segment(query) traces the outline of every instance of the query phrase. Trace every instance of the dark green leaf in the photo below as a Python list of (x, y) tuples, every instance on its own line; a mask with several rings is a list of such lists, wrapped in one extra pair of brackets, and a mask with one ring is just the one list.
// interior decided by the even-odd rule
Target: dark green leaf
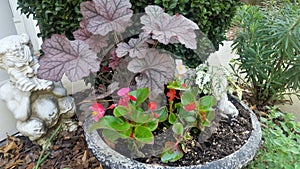
[(117, 131), (107, 129), (103, 129), (102, 134), (105, 138), (115, 143), (116, 140), (121, 137), (120, 134), (121, 133), (115, 132)]
[(137, 105), (141, 104), (143, 102), (148, 98), (149, 94), (149, 88), (140, 88), (136, 90), (136, 100), (137, 98), (136, 103)]
[(156, 112), (159, 116), (158, 120), (159, 118), (159, 122), (163, 122), (163, 121), (167, 120), (168, 116), (168, 111), (166, 107), (164, 107), (160, 109), (155, 111), (155, 114)]
[(158, 119), (154, 119), (154, 120), (149, 122), (144, 125), (145, 127), (149, 128), (150, 131), (155, 131), (153, 130), (157, 129), (158, 125), (158, 121), (159, 123)]
[(202, 106), (209, 107), (213, 107), (217, 102), (215, 97), (213, 96), (207, 96), (209, 95), (202, 97), (200, 99), (200, 103)]
[(170, 113), (169, 116), (168, 120), (170, 124), (174, 124), (177, 120), (177, 116), (173, 113)]
[(153, 135), (150, 129), (146, 127), (142, 126), (136, 126), (134, 130), (134, 135), (133, 135), (135, 139), (141, 142), (146, 143), (153, 143), (154, 139)]
[(115, 117), (118, 117), (127, 115), (130, 111), (128, 110), (129, 109), (123, 106), (117, 106), (114, 110), (113, 112)]
[(172, 129), (174, 133), (178, 135), (182, 135), (184, 130), (183, 125), (180, 123), (175, 123), (174, 125), (173, 123)]
[(181, 97), (181, 101), (182, 105), (185, 105), (195, 102), (195, 98), (194, 94), (188, 91), (187, 91), (183, 92), (183, 93)]
[(168, 142), (166, 143), (161, 156), (161, 161), (165, 163), (172, 162), (174, 162), (182, 158), (184, 154), (180, 147), (175, 143), (172, 142)]

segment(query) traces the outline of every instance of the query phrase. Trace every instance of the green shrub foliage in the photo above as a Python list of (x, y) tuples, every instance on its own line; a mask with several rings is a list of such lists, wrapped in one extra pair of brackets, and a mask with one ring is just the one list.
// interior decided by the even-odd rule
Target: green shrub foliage
[(26, 0), (18, 0), (18, 8), (20, 8), (22, 13), (28, 17), (31, 13), (36, 21), (37, 20), (41, 33), (37, 35), (43, 39), (50, 38), (52, 34), (65, 34), (68, 38), (73, 39), (72, 32), (79, 27), (79, 23), (82, 17), (80, 13), (80, 3), (85, 0)]
[(242, 77), (249, 86), (253, 93), (258, 105), (265, 105), (271, 102), (283, 99), (284, 94), (297, 94), (299, 97), (300, 89), (300, 16), (300, 11), (299, 4), (286, 3), (281, 6), (269, 6), (266, 8), (262, 8), (250, 6), (245, 6), (238, 12), (236, 20), (238, 20), (239, 26), (241, 29), (236, 38), (233, 45), (240, 57), (234, 62), (238, 69), (237, 73), (240, 74), (245, 73), (246, 77)]

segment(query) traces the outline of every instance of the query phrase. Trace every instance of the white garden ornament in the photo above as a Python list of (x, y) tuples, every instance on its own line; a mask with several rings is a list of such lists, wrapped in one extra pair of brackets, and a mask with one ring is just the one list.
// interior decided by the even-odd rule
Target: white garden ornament
[(75, 106), (74, 99), (67, 95), (66, 89), (62, 86), (61, 82), (55, 82), (37, 78), (37, 70), (39, 66), (37, 58), (33, 55), (32, 48), (29, 38), (25, 33), (21, 35), (15, 35), (9, 36), (0, 40), (0, 68), (4, 69), (9, 75), (10, 79), (0, 83), (0, 99), (4, 100), (8, 108), (13, 114), (17, 122), (17, 130), (25, 136), (29, 137), (30, 140), (35, 141), (40, 144), (44, 143), (49, 135), (48, 133), (59, 124), (62, 124), (63, 129), (71, 131), (77, 129), (77, 124), (69, 118), (75, 115)]

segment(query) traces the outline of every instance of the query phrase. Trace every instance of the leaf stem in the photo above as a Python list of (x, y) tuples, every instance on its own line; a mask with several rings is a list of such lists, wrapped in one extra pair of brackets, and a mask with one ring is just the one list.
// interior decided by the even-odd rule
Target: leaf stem
[(50, 143), (53, 139), (56, 134), (57, 134), (61, 127), (61, 123), (55, 130), (47, 141), (46, 143), (43, 147), (42, 151), (38, 159), (37, 163), (34, 167), (34, 169), (38, 169), (42, 162), (44, 162), (46, 159), (50, 154), (50, 152), (49, 152), (44, 156), (43, 156), (45, 152), (48, 148), (50, 144)]
[(115, 44), (118, 44), (120, 42), (118, 38), (117, 32), (114, 31), (114, 36)]

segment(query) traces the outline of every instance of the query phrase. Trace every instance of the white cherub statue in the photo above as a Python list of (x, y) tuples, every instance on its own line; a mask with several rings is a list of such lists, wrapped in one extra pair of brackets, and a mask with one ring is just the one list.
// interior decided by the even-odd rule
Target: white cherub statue
[(4, 69), (9, 74), (9, 80), (0, 82), (0, 99), (5, 101), (9, 111), (11, 111), (17, 121), (17, 130), (24, 135), (29, 137), (29, 140), (36, 141), (40, 144), (43, 144), (47, 136), (47, 132), (60, 123), (63, 124), (64, 129), (69, 130), (75, 130), (78, 125), (69, 118), (75, 115), (75, 106), (74, 99), (67, 95), (66, 89), (62, 86), (61, 82), (55, 82), (37, 78), (37, 70), (39, 66), (37, 58), (33, 55), (32, 48), (28, 35), (24, 34), (20, 35), (15, 35), (9, 36), (0, 40), (0, 68)]

